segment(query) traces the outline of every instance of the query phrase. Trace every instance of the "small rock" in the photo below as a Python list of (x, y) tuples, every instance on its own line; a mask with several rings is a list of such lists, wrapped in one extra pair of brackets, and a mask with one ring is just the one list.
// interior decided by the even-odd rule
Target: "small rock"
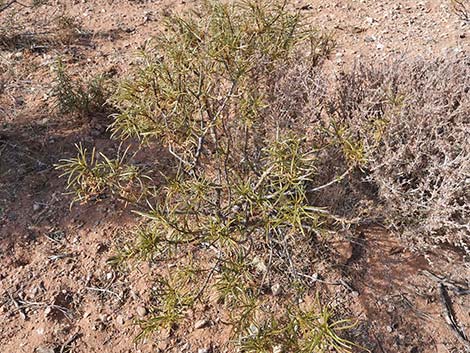
[(252, 323), (248, 329), (249, 333), (252, 335), (257, 335), (259, 332), (259, 328), (255, 325), (253, 324)]
[(268, 269), (266, 265), (263, 260), (258, 257), (254, 257), (252, 263), (258, 272), (263, 273), (268, 271)]
[(55, 351), (54, 347), (48, 346), (40, 346), (36, 348), (34, 352), (37, 353), (54, 353)]
[(137, 314), (141, 317), (144, 317), (147, 313), (147, 309), (144, 307), (141, 306), (136, 309)]
[(205, 319), (200, 320), (196, 321), (195, 325), (194, 323), (194, 328), (197, 329), (201, 329), (207, 327), (209, 324), (209, 320)]
[(393, 330), (394, 329), (390, 326), (387, 326), (386, 328), (387, 332), (391, 333)]
[(88, 311), (87, 311), (83, 314), (83, 318), (85, 318), (89, 317), (91, 313)]
[(123, 316), (122, 315), (118, 315), (116, 318), (116, 322), (120, 325), (124, 325), (125, 321)]
[(44, 335), (45, 330), (43, 329), (45, 328), (38, 328), (37, 330), (36, 328), (36, 333), (39, 335)]
[(373, 18), (371, 17), (367, 17), (365, 21), (368, 25), (371, 25), (375, 23), (373, 22), (378, 22)]
[(385, 46), (381, 43), (378, 43), (376, 47), (377, 47), (378, 50), (380, 50), (384, 49)]
[(376, 40), (375, 36), (366, 36), (364, 39), (365, 42), (375, 42)]
[(282, 294), (282, 289), (280, 285), (281, 284), (275, 283), (277, 284), (273, 284), (271, 287), (272, 294), (275, 296), (278, 296)]
[(36, 212), (40, 210), (41, 210), (42, 206), (38, 203), (34, 203), (33, 206), (33, 211)]
[(277, 345), (273, 347), (273, 353), (282, 353), (283, 351), (282, 347), (281, 345)]
[(183, 352), (190, 349), (190, 344), (187, 342), (180, 347), (181, 352)]
[(210, 349), (208, 348), (199, 348), (198, 351), (198, 353), (210, 353)]
[(52, 308), (49, 306), (45, 308), (44, 312), (44, 316), (46, 317), (52, 312)]
[(100, 131), (96, 129), (92, 129), (90, 133), (92, 135), (90, 136), (97, 137), (101, 135), (101, 131)]

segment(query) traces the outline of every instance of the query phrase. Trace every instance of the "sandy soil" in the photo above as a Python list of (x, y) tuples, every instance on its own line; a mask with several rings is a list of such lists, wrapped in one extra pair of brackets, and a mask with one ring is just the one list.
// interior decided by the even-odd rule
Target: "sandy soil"
[[(196, 352), (204, 347), (213, 352), (226, 352), (227, 327), (217, 319), (224, 314), (213, 308), (193, 312), (188, 323), (207, 317), (211, 323), (206, 329), (195, 329), (191, 324), (184, 328), (185, 334), (162, 341), (150, 340), (138, 344), (133, 341), (139, 329), (132, 323), (144, 315), (149, 299), (145, 289), (151, 284), (151, 270), (145, 266), (129, 273), (115, 272), (105, 261), (113, 254), (115, 246), (135, 221), (129, 209), (119, 202), (105, 199), (96, 204), (69, 208), (70, 196), (63, 195), (64, 183), (52, 164), (74, 152), (73, 144), (81, 141), (96, 144), (101, 151), (116, 150), (116, 142), (110, 140), (105, 128), (110, 120), (102, 115), (83, 120), (61, 116), (53, 109), (50, 97), (52, 75), (51, 68), (59, 56), (74, 75), (90, 75), (107, 72), (117, 78), (124, 77), (135, 62), (135, 52), (157, 33), (163, 17), (195, 5), (196, 1), (150, 0), (64, 0), (53, 2), (37, 11), (23, 9), (14, 17), (13, 26), (30, 35), (13, 37), (0, 46), (0, 352), (69, 352)], [(344, 281), (342, 285), (314, 284), (347, 314), (359, 318), (357, 333), (362, 344), (374, 353), (464, 352), (464, 347), (446, 322), (436, 275), (462, 287), (469, 287), (470, 268), (452, 248), (422, 257), (408, 252), (387, 232), (377, 227), (344, 237), (339, 235), (331, 243), (334, 270), (319, 265), (318, 272), (326, 282)], [(337, 47), (327, 64), (336, 75), (354, 62), (365, 58), (376, 61), (399, 55), (432, 57), (452, 52), (468, 53), (470, 24), (465, 24), (452, 13), (447, 0), (409, 1), (387, 0), (378, 2), (373, 0), (323, 1), (297, 1), (296, 5), (311, 16), (311, 21), (321, 28), (333, 32), (337, 40)], [(466, 333), (470, 332), (470, 297), (448, 291), (459, 324)], [(73, 19), (77, 26), (71, 35), (53, 20), (63, 13)], [(0, 27), (5, 25), (11, 10), (0, 13)]]

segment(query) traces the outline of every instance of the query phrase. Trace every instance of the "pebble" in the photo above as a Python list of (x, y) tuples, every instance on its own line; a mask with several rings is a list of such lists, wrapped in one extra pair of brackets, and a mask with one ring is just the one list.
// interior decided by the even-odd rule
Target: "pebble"
[(210, 349), (208, 348), (199, 348), (198, 351), (198, 353), (210, 353)]
[(205, 319), (201, 319), (203, 320), (199, 320), (195, 322), (194, 327), (196, 329), (201, 329), (207, 327), (209, 324), (209, 320)]
[(141, 317), (144, 317), (147, 313), (147, 309), (144, 307), (141, 306), (136, 309), (137, 314)]
[(275, 296), (277, 296), (281, 295), (282, 291), (282, 289), (280, 285), (281, 284), (275, 283), (277, 284), (273, 284), (271, 287), (272, 294)]
[(48, 346), (39, 346), (33, 351), (36, 353), (54, 353), (55, 351), (54, 347)]
[(46, 317), (51, 313), (52, 309), (49, 305), (48, 307), (45, 308), (44, 312), (44, 316)]
[(31, 297), (33, 298), (37, 295), (39, 291), (39, 287), (34, 287), (31, 291)]
[(116, 322), (120, 325), (124, 325), (125, 321), (123, 316), (122, 315), (118, 315), (116, 318)]
[(273, 353), (282, 353), (283, 351), (282, 347), (281, 345), (277, 345), (273, 347)]
[(258, 257), (255, 257), (252, 262), (258, 272), (263, 273), (268, 271), (268, 269), (266, 265), (263, 260)]
[(33, 206), (33, 211), (36, 212), (40, 210), (42, 208), (40, 204), (38, 203), (34, 203)]
[(375, 22), (377, 22), (374, 18), (370, 17), (367, 17), (365, 22), (369, 25), (371, 25)]
[(182, 345), (180, 349), (181, 351), (182, 352), (183, 352), (190, 349), (190, 345), (187, 341), (186, 343)]
[(90, 133), (92, 136), (97, 137), (101, 135), (101, 131), (100, 131), (96, 129), (92, 129)]

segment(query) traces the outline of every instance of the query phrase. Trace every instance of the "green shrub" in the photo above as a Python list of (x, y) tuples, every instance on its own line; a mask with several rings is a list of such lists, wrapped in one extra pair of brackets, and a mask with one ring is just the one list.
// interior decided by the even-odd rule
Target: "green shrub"
[(120, 147), (117, 158), (111, 159), (101, 153), (97, 155), (94, 148), (88, 157), (87, 149), (77, 144), (78, 155), (74, 158), (60, 160), (56, 168), (65, 172), (60, 176), (67, 176), (67, 189), (71, 189), (71, 193), (75, 195), (73, 202), (79, 202), (84, 203), (91, 200), (95, 200), (108, 193), (114, 194), (125, 201), (134, 204), (145, 194), (145, 187), (143, 181), (150, 178), (143, 174), (141, 169), (126, 162), (128, 155), (129, 147), (122, 152)]
[(107, 101), (111, 94), (110, 86), (107, 78), (103, 75), (97, 76), (87, 81), (78, 78), (74, 79), (67, 73), (61, 60), (58, 60), (55, 70), (56, 75), (54, 79), (52, 91), (52, 96), (55, 100), (55, 104), (61, 113), (72, 114), (82, 117), (89, 117), (93, 114), (107, 114), (109, 106)]
[[(174, 330), (190, 308), (211, 297), (230, 311), (234, 342), (245, 352), (263, 352), (271, 340), (260, 336), (255, 341), (265, 341), (261, 345), (242, 338), (257, 319), (266, 298), (266, 286), (278, 281), (285, 285), (287, 298), (298, 298), (305, 290), (305, 274), (311, 271), (316, 238), (322, 236), (323, 225), (338, 220), (326, 210), (311, 203), (312, 195), (341, 180), (348, 172), (348, 167), (319, 184), (318, 157), (327, 144), (307, 137), (307, 126), (298, 119), (302, 111), (294, 111), (297, 104), (315, 113), (312, 118), (317, 119), (320, 109), (315, 89), (305, 83), (315, 81), (319, 65), (335, 45), (331, 38), (309, 26), (299, 11), (290, 11), (288, 2), (237, 1), (233, 2), (208, 2), (188, 14), (167, 19), (165, 31), (141, 53), (141, 62), (132, 76), (121, 84), (113, 100), (118, 111), (111, 126), (114, 138), (137, 139), (143, 144), (165, 146), (174, 161), (160, 171), (168, 179), (152, 196), (154, 206), (140, 214), (145, 222), (135, 230), (136, 241), (125, 248), (110, 261), (115, 264), (132, 259), (174, 262), (171, 272), (160, 270), (153, 318), (139, 322), (143, 337), (161, 329)], [(340, 323), (335, 324), (325, 308), (319, 308), (321, 319), (309, 312), (281, 318), (291, 331), (270, 332), (276, 339), (306, 352), (315, 352), (334, 348), (338, 351), (349, 351), (353, 344), (338, 337), (336, 333), (342, 330)], [(82, 156), (61, 166), (70, 174), (69, 185), (80, 193), (90, 191), (82, 180), (96, 177), (101, 191), (110, 179), (101, 177), (100, 165), (90, 169)], [(290, 104), (292, 111), (285, 110)]]

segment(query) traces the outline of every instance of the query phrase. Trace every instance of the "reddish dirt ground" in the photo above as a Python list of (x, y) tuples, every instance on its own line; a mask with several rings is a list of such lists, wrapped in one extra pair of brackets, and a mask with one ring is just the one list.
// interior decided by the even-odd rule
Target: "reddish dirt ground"
[[(200, 348), (209, 348), (214, 352), (229, 352), (222, 343), (227, 340), (227, 328), (217, 320), (217, 310), (211, 307), (205, 314), (214, 324), (200, 331), (187, 326), (187, 335), (160, 341), (133, 342), (139, 329), (132, 323), (141, 316), (140, 310), (148, 304), (146, 289), (150, 282), (150, 269), (143, 266), (130, 274), (116, 272), (106, 262), (135, 219), (129, 209), (119, 202), (105, 199), (96, 204), (69, 208), (71, 197), (63, 194), (65, 184), (53, 166), (58, 160), (74, 153), (73, 143), (96, 144), (101, 151), (114, 150), (117, 144), (104, 129), (110, 120), (103, 116), (84, 120), (59, 115), (53, 108), (50, 96), (53, 64), (60, 56), (69, 71), (78, 76), (108, 72), (121, 79), (136, 62), (135, 52), (157, 33), (164, 16), (194, 6), (196, 1), (104, 0), (56, 0), (37, 10), (21, 9), (11, 23), (6, 21), (13, 9), (0, 13), (0, 26), (12, 25), (23, 35), (9, 38), (0, 45), (0, 352), (59, 352), (196, 352)], [(334, 268), (319, 265), (318, 272), (325, 283), (315, 283), (315, 289), (319, 289), (348, 316), (358, 318), (357, 334), (359, 343), (374, 352), (434, 353), (465, 352), (465, 347), (446, 322), (437, 276), (446, 280), (450, 300), (460, 327), (470, 336), (470, 295), (458, 295), (451, 290), (453, 284), (469, 288), (470, 267), (456, 250), (449, 249), (421, 256), (406, 251), (394, 237), (381, 228), (371, 228), (346, 237), (337, 235), (331, 242)], [(354, 61), (366, 59), (378, 61), (397, 55), (432, 57), (452, 52), (469, 53), (469, 26), (452, 13), (447, 0), (409, 1), (386, 0), (378, 2), (372, 0), (326, 1), (296, 1), (318, 27), (333, 32), (338, 46), (326, 64), (335, 74), (347, 69)], [(77, 26), (70, 34), (53, 20), (63, 13), (74, 19)], [(195, 311), (189, 321), (200, 319), (202, 314)]]

